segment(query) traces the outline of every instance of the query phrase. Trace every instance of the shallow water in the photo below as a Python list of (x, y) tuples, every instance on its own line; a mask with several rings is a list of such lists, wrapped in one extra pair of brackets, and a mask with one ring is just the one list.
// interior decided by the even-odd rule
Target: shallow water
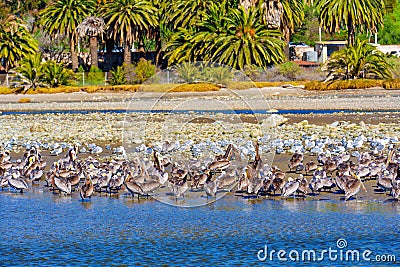
[(150, 110), (112, 109), (107, 109), (103, 110), (37, 110), (15, 111), (1, 111), (0, 115), (12, 115), (35, 114), (79, 114), (102, 113), (120, 114), (123, 113), (162, 113), (185, 114), (189, 112), (193, 112), (201, 114), (206, 113), (236, 114), (279, 114), (283, 115), (288, 114), (296, 115), (321, 114), (334, 114), (338, 113), (349, 114), (357, 114), (390, 113), (397, 113), (400, 111), (398, 110), (377, 109), (373, 110), (339, 109), (289, 109), (285, 110), (247, 109), (240, 109), (236, 110), (232, 109), (224, 110), (203, 110), (199, 109), (191, 110), (182, 109), (166, 110), (160, 110), (154, 109)]
[[(94, 197), (90, 203), (81, 203), (77, 196), (62, 197), (38, 190), (34, 193), (20, 194), (5, 192), (0, 193), (1, 215), (0, 261), (3, 266), (108, 266), (112, 265), (145, 266), (241, 266), (294, 265), (293, 261), (285, 262), (279, 261), (276, 256), (263, 262), (258, 260), (257, 253), (267, 245), (269, 250), (298, 250), (313, 249), (319, 251), (330, 248), (338, 249), (336, 243), (339, 238), (347, 239), (347, 249), (363, 251), (367, 249), (371, 250), (373, 260), (376, 255), (390, 254), (400, 258), (398, 254), (398, 240), (400, 233), (400, 204), (367, 202), (252, 200), (228, 196), (212, 204), (196, 208), (178, 208), (150, 200), (132, 200), (129, 196), (110, 197)], [(331, 261), (326, 255), (323, 266), (343, 266), (350, 263), (342, 260)], [(360, 260), (349, 264), (362, 266), (370, 264)], [(295, 262), (302, 266), (309, 266), (310, 262)], [(321, 266), (322, 262), (314, 262), (310, 265)], [(381, 266), (386, 264), (374, 263)]]

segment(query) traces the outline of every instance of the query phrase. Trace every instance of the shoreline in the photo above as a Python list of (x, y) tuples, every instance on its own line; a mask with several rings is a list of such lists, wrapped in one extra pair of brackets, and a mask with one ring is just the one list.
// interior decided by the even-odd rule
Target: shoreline
[[(235, 110), (251, 109), (256, 110), (361, 110), (365, 111), (384, 110), (400, 110), (400, 90), (369, 89), (367, 90), (353, 89), (337, 91), (309, 91), (298, 88), (289, 88), (272, 87), (268, 88), (240, 90), (224, 90), (209, 92), (162, 93), (150, 92), (129, 93), (125, 92), (111, 93), (67, 93), (20, 95), (0, 95), (0, 111), (23, 111), (46, 110), (125, 110), (129, 109), (138, 110), (194, 110), (202, 110), (217, 111), (230, 109)], [(17, 103), (22, 98), (29, 98), (31, 103)]]

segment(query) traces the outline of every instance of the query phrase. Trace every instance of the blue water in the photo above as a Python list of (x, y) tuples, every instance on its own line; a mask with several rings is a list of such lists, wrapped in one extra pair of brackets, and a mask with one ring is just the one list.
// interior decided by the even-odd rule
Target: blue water
[[(177, 208), (150, 200), (133, 200), (129, 197), (121, 196), (117, 198), (101, 197), (95, 196), (90, 203), (81, 203), (77, 197), (61, 197), (47, 193), (28, 193), (23, 195), (5, 192), (0, 194), (0, 225), (1, 229), (0, 248), (0, 266), (197, 266), (265, 266), (294, 265), (293, 261), (281, 262), (276, 258), (262, 262), (257, 259), (257, 252), (268, 245), (268, 249), (300, 250), (309, 249), (322, 250), (330, 247), (337, 248), (336, 241), (340, 238), (345, 238), (348, 244), (347, 249), (372, 250), (374, 255), (393, 254), (400, 260), (399, 246), (400, 224), (400, 205), (396, 203), (313, 201), (250, 200), (229, 196), (207, 206), (196, 208)], [(369, 265), (382, 266), (391, 264), (358, 262), (332, 261), (328, 259), (323, 262), (295, 262), (301, 266), (364, 266)]]
[(344, 110), (336, 109), (298, 109), (271, 111), (263, 109), (264, 110), (252, 110), (248, 109), (240, 110), (217, 110), (219, 111), (211, 110), (118, 110), (111, 110), (108, 109), (104, 110), (39, 110), (17, 111), (0, 111), (0, 115), (10, 115), (33, 114), (77, 114), (104, 113), (118, 113), (116, 114), (125, 113), (178, 113), (176, 114), (192, 112), (203, 114), (201, 113), (212, 113), (235, 114), (298, 114), (302, 115), (313, 114), (321, 114), (350, 113), (398, 113), (400, 110), (362, 110), (348, 109)]

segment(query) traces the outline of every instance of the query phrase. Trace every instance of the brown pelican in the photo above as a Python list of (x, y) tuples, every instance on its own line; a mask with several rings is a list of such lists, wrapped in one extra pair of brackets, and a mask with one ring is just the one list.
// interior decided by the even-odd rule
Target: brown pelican
[(337, 167), (336, 163), (332, 160), (327, 160), (324, 164), (324, 168), (326, 172), (331, 173), (335, 171)]
[(345, 199), (346, 201), (350, 199), (350, 198), (358, 193), (361, 187), (361, 185), (366, 193), (367, 191), (363, 183), (360, 178), (355, 174), (353, 174), (354, 179), (349, 180), (345, 183), (344, 187), (345, 195)]
[(62, 192), (66, 194), (71, 194), (72, 191), (71, 184), (67, 179), (55, 176), (53, 176), (53, 188), (59, 190), (60, 194)]
[(384, 190), (384, 191), (393, 189), (392, 188), (392, 184), (393, 176), (387, 171), (383, 171), (385, 172), (381, 175), (379, 175), (377, 182), (377, 186)]
[(345, 173), (350, 172), (351, 168), (350, 170), (350, 166), (349, 164), (344, 162), (345, 163), (342, 163), (338, 164), (337, 169), (338, 173), (344, 174)]
[(309, 188), (307, 179), (302, 175), (300, 175), (297, 179), (299, 182), (299, 186), (297, 190), (297, 192), (301, 193), (302, 194), (305, 196), (308, 192), (308, 188)]
[(148, 196), (161, 187), (160, 183), (156, 181), (148, 181), (150, 182), (146, 182), (140, 185), (145, 195)]
[(323, 187), (322, 181), (321, 178), (313, 177), (310, 181), (309, 183), (309, 187), (314, 194), (316, 193), (314, 192), (319, 192)]
[(244, 190), (248, 191), (247, 190), (247, 188), (249, 184), (249, 180), (246, 175), (244, 171), (240, 178), (238, 184), (238, 189), (239, 191)]
[(198, 189), (199, 187), (203, 187), (205, 182), (206, 182), (208, 178), (208, 174), (209, 176), (211, 172), (208, 170), (202, 173), (195, 173), (192, 177), (192, 181), (191, 186), (192, 190), (194, 188)]
[(221, 171), (227, 169), (230, 165), (230, 161), (228, 160), (222, 160), (218, 161), (215, 161), (211, 163), (208, 167), (209, 170), (215, 171), (219, 170)]
[(360, 166), (356, 174), (361, 178), (368, 176), (370, 173), (370, 168), (367, 166)]
[(289, 177), (288, 180), (288, 182), (286, 182), (282, 190), (282, 197), (286, 198), (291, 195), (294, 194), (295, 196), (295, 194), (298, 189), (300, 184), (299, 180), (294, 181), (292, 177)]
[(110, 194), (113, 192), (117, 191), (120, 189), (124, 182), (125, 178), (121, 172), (118, 172), (116, 175), (112, 176), (112, 177), (109, 181), (107, 186)]
[(394, 179), (392, 182), (392, 187), (391, 194), (393, 198), (393, 199), (398, 200), (400, 196), (400, 180), (398, 179)]
[(94, 191), (94, 186), (92, 182), (90, 174), (89, 176), (88, 174), (84, 184), (82, 186), (80, 190), (80, 196), (82, 200), (91, 199), (91, 197)]
[(289, 169), (289, 171), (296, 170), (296, 168), (302, 164), (303, 158), (303, 154), (296, 153), (294, 154), (293, 154), (289, 161), (288, 165)]
[(207, 197), (211, 196), (212, 197), (216, 197), (216, 195), (218, 187), (218, 182), (216, 181), (212, 181), (211, 178), (213, 176), (208, 176), (208, 178), (204, 185), (204, 190), (206, 193)]
[(43, 175), (44, 174), (43, 170), (40, 169), (39, 166), (35, 166), (37, 167), (32, 171), (31, 171), (29, 179), (32, 183), (36, 181), (39, 181)]
[(309, 161), (311, 162), (307, 162), (305, 166), (305, 169), (306, 175), (310, 172), (314, 171), (316, 170), (318, 166), (317, 163), (313, 162), (315, 161)]
[(144, 193), (140, 185), (134, 181), (130, 178), (126, 180), (125, 183), (126, 188), (132, 196), (133, 199), (135, 193), (136, 194), (137, 194), (139, 200), (139, 196), (144, 194)]
[(274, 177), (272, 181), (272, 189), (274, 193), (274, 196), (278, 190), (282, 192), (283, 194), (283, 191), (282, 191), (284, 187), (285, 183), (284, 179), (278, 177)]
[(27, 190), (28, 189), (28, 185), (27, 184), (22, 178), (18, 178), (18, 176), (16, 173), (12, 173), (11, 176), (8, 177), (8, 182), (9, 186), (15, 189), (20, 191), (20, 193), (23, 193), (23, 190)]
[(343, 175), (345, 174), (338, 173), (335, 178), (335, 183), (337, 187), (338, 187), (340, 191), (344, 192), (345, 185), (347, 181), (352, 179), (352, 177), (348, 175)]
[(185, 192), (187, 191), (189, 187), (187, 181), (187, 174), (186, 176), (182, 178), (184, 179), (178, 180), (172, 185), (172, 189), (173, 193), (175, 195), (176, 201), (178, 197), (183, 197)]
[(220, 176), (215, 179), (218, 180), (219, 187), (222, 188), (227, 188), (230, 190), (232, 186), (236, 183), (237, 179), (236, 178), (236, 174), (229, 174), (225, 172), (223, 172)]

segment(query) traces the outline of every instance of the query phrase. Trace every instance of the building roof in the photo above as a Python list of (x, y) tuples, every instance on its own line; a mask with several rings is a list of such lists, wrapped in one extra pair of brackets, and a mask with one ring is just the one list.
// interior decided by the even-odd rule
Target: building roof
[(329, 45), (345, 45), (349, 42), (345, 41), (342, 41), (340, 40), (338, 41), (325, 41), (315, 42), (316, 44)]

